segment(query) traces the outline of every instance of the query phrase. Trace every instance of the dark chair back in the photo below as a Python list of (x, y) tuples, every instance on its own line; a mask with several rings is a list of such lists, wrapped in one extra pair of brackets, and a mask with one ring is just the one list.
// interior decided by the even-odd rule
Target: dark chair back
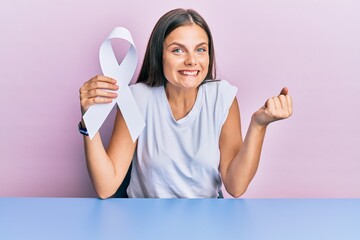
[(129, 184), (131, 175), (132, 163), (131, 163), (127, 173), (122, 183), (118, 189), (112, 197), (113, 198), (128, 198), (127, 191), (126, 191)]

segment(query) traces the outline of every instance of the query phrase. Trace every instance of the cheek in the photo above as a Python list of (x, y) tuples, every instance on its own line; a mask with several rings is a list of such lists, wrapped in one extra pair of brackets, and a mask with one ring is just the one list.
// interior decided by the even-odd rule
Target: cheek
[(169, 77), (171, 80), (173, 73), (174, 69), (174, 65), (172, 61), (169, 61), (169, 59), (163, 59), (163, 71), (165, 78), (169, 80)]
[(170, 66), (168, 58), (164, 57), (163, 60), (163, 69), (164, 73), (167, 72), (171, 65)]
[(199, 61), (201, 64), (203, 69), (206, 70), (209, 68), (209, 58), (204, 58)]
[(179, 65), (180, 67), (183, 60), (179, 58), (170, 58), (172, 57), (164, 59), (163, 60), (163, 66), (164, 72), (168, 72), (169, 73), (173, 71), (176, 71), (179, 67)]

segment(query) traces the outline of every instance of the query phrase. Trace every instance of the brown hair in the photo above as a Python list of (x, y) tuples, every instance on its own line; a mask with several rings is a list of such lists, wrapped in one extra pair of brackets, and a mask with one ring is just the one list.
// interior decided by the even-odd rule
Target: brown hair
[(215, 54), (213, 41), (210, 29), (204, 19), (195, 11), (191, 9), (184, 9), (178, 8), (168, 12), (161, 17), (156, 24), (150, 36), (143, 62), (137, 82), (138, 83), (144, 83), (151, 87), (165, 85), (167, 81), (164, 75), (163, 70), (162, 53), (163, 55), (163, 43), (165, 39), (172, 31), (181, 26), (192, 24), (196, 24), (202, 28), (207, 34), (209, 42), (209, 61), (208, 72), (205, 79), (208, 80), (212, 80), (216, 78)]

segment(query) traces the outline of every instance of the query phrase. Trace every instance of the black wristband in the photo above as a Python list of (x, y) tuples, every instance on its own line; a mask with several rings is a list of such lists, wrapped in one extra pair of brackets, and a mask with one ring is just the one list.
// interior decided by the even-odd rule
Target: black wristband
[(89, 136), (87, 129), (83, 127), (81, 121), (80, 121), (78, 125), (78, 129), (81, 134), (87, 136)]

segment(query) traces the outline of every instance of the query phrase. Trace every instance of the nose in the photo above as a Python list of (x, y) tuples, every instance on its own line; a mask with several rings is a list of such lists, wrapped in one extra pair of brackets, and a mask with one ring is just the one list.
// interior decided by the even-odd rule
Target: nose
[(193, 53), (188, 53), (185, 60), (185, 65), (189, 66), (193, 66), (197, 64), (197, 60)]

